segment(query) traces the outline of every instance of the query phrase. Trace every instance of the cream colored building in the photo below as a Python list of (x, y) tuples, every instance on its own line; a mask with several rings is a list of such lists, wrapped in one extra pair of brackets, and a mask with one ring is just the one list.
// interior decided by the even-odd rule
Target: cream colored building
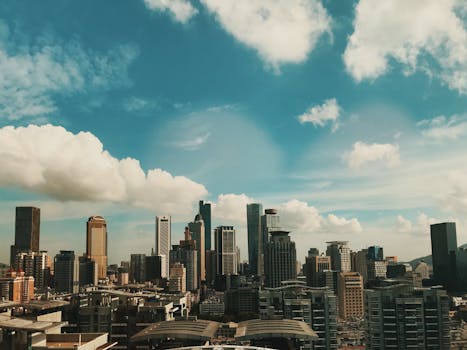
[(362, 318), (364, 315), (364, 296), (363, 291), (364, 289), (362, 276), (357, 272), (341, 272), (338, 277), (338, 286), (339, 314), (342, 319), (348, 319), (353, 317), (358, 318)]
[(98, 279), (105, 279), (107, 276), (107, 267), (108, 263), (107, 250), (107, 230), (106, 223), (105, 219), (101, 216), (92, 216), (87, 220), (86, 253), (87, 257), (94, 261), (96, 264)]

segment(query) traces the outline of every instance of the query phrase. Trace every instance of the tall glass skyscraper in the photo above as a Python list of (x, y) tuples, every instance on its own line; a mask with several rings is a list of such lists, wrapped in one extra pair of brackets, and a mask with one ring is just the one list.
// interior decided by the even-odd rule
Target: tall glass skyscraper
[(199, 201), (199, 214), (204, 223), (205, 233), (205, 250), (211, 250), (211, 233), (212, 235), (211, 228), (211, 205), (210, 203), (206, 203), (205, 204), (203, 200)]
[(155, 249), (156, 255), (163, 256), (165, 257), (165, 263), (163, 267), (161, 267), (161, 277), (168, 277), (169, 273), (169, 254), (171, 247), (171, 216), (156, 216), (156, 226)]
[(261, 226), (261, 215), (263, 210), (261, 204), (257, 203), (247, 204), (247, 223), (248, 245), (248, 254), (250, 270), (253, 274), (258, 274), (258, 245), (260, 237), (262, 233)]
[(259, 238), (258, 247), (258, 275), (263, 276), (264, 274), (264, 261), (265, 247), (269, 240), (270, 232), (275, 231), (281, 231), (280, 222), (280, 217), (278, 214), (276, 209), (266, 209), (265, 214), (261, 216), (261, 230), (262, 232)]
[(11, 247), (10, 265), (13, 267), (17, 253), (22, 252), (29, 252), (27, 251), (39, 252), (40, 228), (40, 209), (35, 207), (16, 207), (15, 230), (15, 243)]
[(443, 285), (448, 291), (452, 291), (456, 289), (457, 275), (457, 256), (456, 258), (457, 247), (456, 224), (453, 222), (442, 223), (434, 224), (430, 226), (432, 251), (433, 269), (434, 278), (438, 283)]

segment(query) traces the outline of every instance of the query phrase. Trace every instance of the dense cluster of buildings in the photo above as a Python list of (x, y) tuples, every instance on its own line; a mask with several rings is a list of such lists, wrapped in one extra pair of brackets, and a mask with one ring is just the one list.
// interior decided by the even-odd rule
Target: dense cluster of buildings
[[(260, 203), (247, 204), (248, 262), (241, 262), (236, 240), (236, 229), (232, 226), (221, 226), (211, 229), (211, 205), (200, 200), (198, 215), (185, 227), (184, 238), (173, 245), (171, 217), (167, 215), (155, 217), (155, 249), (149, 254), (133, 253), (118, 265), (108, 264), (107, 223), (102, 216), (91, 216), (86, 223), (86, 251), (81, 256), (70, 250), (62, 250), (52, 259), (47, 252), (39, 249), (40, 233), (40, 208), (16, 207), (15, 242), (11, 247), (10, 266), (0, 270), (0, 309), (14, 316), (34, 299), (66, 301), (59, 308), (63, 319), (68, 324), (62, 328), (71, 333), (107, 333), (112, 346), (120, 349), (166, 347), (177, 339), (153, 335), (151, 339), (132, 341), (133, 337), (158, 323), (182, 320), (208, 319), (215, 323), (217, 343), (229, 338), (232, 342), (241, 338), (230, 322), (289, 320), (304, 322), (310, 329), (297, 334), (308, 334), (306, 339), (295, 339), (303, 349), (338, 349), (340, 345), (365, 346), (369, 349), (453, 349), (463, 341), (453, 336), (450, 317), (454, 315), (450, 297), (455, 296), (462, 301), (462, 293), (467, 292), (467, 251), (457, 246), (455, 223), (431, 224), (432, 266), (422, 260), (414, 265), (398, 262), (396, 256), (384, 256), (383, 247), (374, 245), (358, 251), (351, 251), (348, 241), (328, 241), (325, 253), (310, 247), (303, 266), (298, 264), (295, 244), (289, 232), (282, 227), (278, 210), (264, 209)], [(56, 303), (53, 307), (43, 308), (42, 313), (57, 312)], [(190, 339), (190, 345), (197, 345), (198, 339)]]

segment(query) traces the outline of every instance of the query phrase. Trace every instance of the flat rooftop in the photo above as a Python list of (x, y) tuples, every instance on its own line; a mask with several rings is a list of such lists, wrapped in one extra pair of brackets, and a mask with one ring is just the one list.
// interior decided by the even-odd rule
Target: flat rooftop
[(5, 329), (19, 331), (34, 332), (38, 332), (45, 333), (47, 330), (65, 325), (66, 325), (66, 322), (58, 322), (36, 321), (27, 319), (17, 318), (9, 316), (4, 315), (0, 315), (0, 328)]
[(167, 338), (184, 339), (207, 341), (215, 337), (217, 331), (221, 323), (205, 320), (199, 320), (187, 321), (183, 320), (181, 321), (165, 321), (153, 324), (135, 335), (131, 339), (131, 341), (139, 341), (151, 339), (165, 339)]

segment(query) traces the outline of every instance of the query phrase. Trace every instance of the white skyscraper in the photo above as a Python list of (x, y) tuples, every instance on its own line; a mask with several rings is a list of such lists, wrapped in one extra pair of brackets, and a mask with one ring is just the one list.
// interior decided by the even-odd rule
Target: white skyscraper
[(161, 277), (165, 278), (168, 277), (169, 267), (169, 254), (171, 247), (171, 216), (156, 216), (156, 223), (155, 246), (155, 254), (160, 255), (165, 257), (165, 268), (161, 268)]

